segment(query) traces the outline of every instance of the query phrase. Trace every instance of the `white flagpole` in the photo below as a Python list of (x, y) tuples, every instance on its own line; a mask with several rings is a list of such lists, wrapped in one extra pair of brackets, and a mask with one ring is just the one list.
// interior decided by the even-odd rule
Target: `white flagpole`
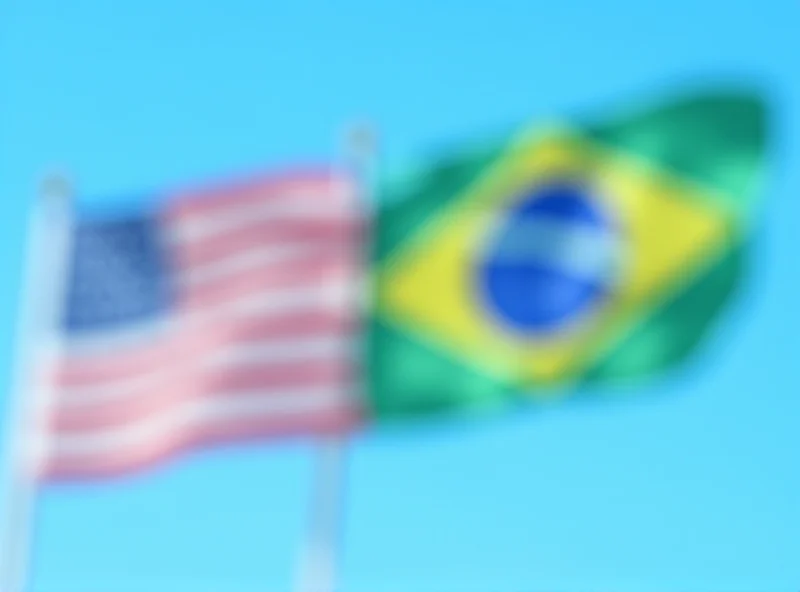
[[(337, 586), (338, 566), (340, 558), (341, 528), (343, 519), (348, 445), (347, 436), (333, 436), (324, 439), (319, 443), (316, 461), (309, 528), (302, 552), (296, 586), (296, 592), (335, 592)], [(375, 138), (370, 126), (353, 126), (346, 136), (346, 148), (347, 164), (354, 174), (358, 185), (359, 201), (358, 206), (367, 213), (366, 220), (369, 224), (373, 194), (375, 154)], [(363, 284), (358, 304), (363, 308), (367, 306), (370, 289), (368, 283)], [(368, 249), (362, 248), (359, 254), (363, 266), (368, 265)], [(365, 244), (369, 244), (369, 238), (365, 232)]]
[(52, 390), (45, 378), (46, 369), (56, 360), (60, 318), (65, 294), (67, 260), (71, 235), (70, 215), (71, 203), (70, 189), (63, 177), (52, 175), (44, 179), (30, 219), (16, 340), (13, 381), (6, 424), (7, 428), (5, 489), (2, 499), (3, 520), (0, 529), (0, 592), (24, 592), (29, 588), (38, 490), (38, 469), (47, 445), (46, 438), (40, 429), (48, 411)]
[(347, 443), (345, 437), (332, 437), (319, 443), (317, 454), (312, 497), (311, 520), (303, 553), (296, 588), (298, 592), (334, 592), (336, 583), (340, 521), (343, 506), (343, 494), (346, 466)]

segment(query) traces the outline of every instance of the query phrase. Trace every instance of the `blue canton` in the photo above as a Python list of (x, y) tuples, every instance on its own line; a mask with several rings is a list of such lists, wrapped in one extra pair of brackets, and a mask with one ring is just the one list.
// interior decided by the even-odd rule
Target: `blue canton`
[(75, 230), (64, 324), (67, 332), (74, 333), (108, 329), (157, 317), (169, 308), (171, 301), (171, 273), (159, 223), (154, 215), (144, 215), (133, 218), (107, 221), (80, 221)]

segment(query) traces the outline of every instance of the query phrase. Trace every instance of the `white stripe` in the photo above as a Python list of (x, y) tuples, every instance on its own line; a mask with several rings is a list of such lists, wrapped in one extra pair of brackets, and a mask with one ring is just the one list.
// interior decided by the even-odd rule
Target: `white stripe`
[(111, 353), (122, 353), (126, 350), (154, 344), (173, 338), (178, 332), (193, 331), (207, 326), (214, 331), (213, 325), (221, 321), (231, 322), (249, 317), (264, 319), (295, 313), (310, 314), (317, 312), (339, 314), (344, 314), (352, 310), (350, 304), (356, 302), (358, 295), (358, 284), (354, 282), (351, 273), (342, 273), (341, 276), (328, 277), (318, 285), (299, 288), (278, 290), (264, 293), (249, 293), (231, 301), (184, 313), (178, 311), (171, 316), (164, 316), (148, 322), (139, 322), (129, 328), (122, 329), (114, 327), (80, 335), (67, 335), (65, 341), (67, 355), (71, 358), (89, 358), (93, 356)]
[(266, 294), (251, 294), (220, 306), (210, 313), (204, 312), (197, 315), (205, 320), (210, 319), (217, 321), (221, 318), (239, 318), (247, 316), (270, 317), (293, 313), (327, 312), (332, 313), (347, 313), (352, 309), (348, 306), (348, 302), (356, 302), (357, 294), (356, 287), (353, 282), (352, 273), (338, 277), (330, 277), (316, 286), (295, 289)]
[(321, 191), (295, 190), (279, 197), (271, 197), (263, 201), (258, 201), (239, 206), (231, 206), (222, 211), (215, 210), (207, 214), (180, 217), (167, 234), (167, 241), (174, 243), (187, 243), (207, 239), (211, 237), (236, 231), (253, 224), (271, 221), (290, 222), (294, 221), (313, 222), (321, 222), (352, 219), (355, 213), (354, 209), (343, 206), (341, 200), (331, 199), (331, 194)]
[[(280, 245), (273, 245), (236, 252), (217, 261), (201, 265), (191, 267), (182, 271), (178, 276), (178, 284), (183, 289), (196, 288), (244, 271), (254, 271), (265, 267), (282, 263), (295, 262), (300, 262), (313, 254), (330, 255), (338, 246), (334, 244), (318, 243), (289, 243)], [(332, 265), (335, 260), (331, 259)]]
[(330, 334), (321, 336), (285, 339), (246, 344), (242, 344), (237, 347), (216, 351), (210, 363), (213, 370), (230, 366), (254, 364), (275, 365), (306, 360), (311, 363), (317, 360), (344, 358), (351, 358), (354, 354), (353, 348), (356, 341), (351, 335)]
[(502, 263), (526, 263), (535, 262), (544, 264), (549, 268), (584, 278), (604, 278), (614, 266), (619, 255), (617, 237), (610, 231), (587, 226), (557, 218), (542, 217), (538, 219), (522, 221), (516, 225), (512, 236), (501, 241), (501, 247), (494, 255), (493, 260)]
[(169, 410), (124, 426), (87, 432), (66, 434), (55, 434), (49, 456), (51, 465), (63, 462), (84, 462), (121, 460), (128, 455), (135, 455), (143, 449), (171, 441), (180, 441), (182, 436), (208, 429), (229, 427), (238, 423), (246, 423), (260, 419), (289, 420), (298, 416), (347, 409), (351, 400), (346, 386), (299, 390), (293, 390), (282, 393), (259, 394), (242, 392), (213, 398), (196, 398), (185, 401)]
[(254, 364), (264, 369), (303, 361), (308, 366), (322, 362), (340, 362), (344, 364), (355, 359), (355, 339), (339, 334), (312, 337), (254, 343), (239, 343), (215, 348), (199, 359), (195, 357), (164, 360), (158, 367), (134, 377), (128, 377), (80, 387), (66, 388), (61, 390), (58, 405), (66, 410), (108, 403), (124, 404), (138, 395), (151, 394), (164, 387), (166, 382), (203, 381), (210, 374), (222, 371), (233, 372), (238, 368)]

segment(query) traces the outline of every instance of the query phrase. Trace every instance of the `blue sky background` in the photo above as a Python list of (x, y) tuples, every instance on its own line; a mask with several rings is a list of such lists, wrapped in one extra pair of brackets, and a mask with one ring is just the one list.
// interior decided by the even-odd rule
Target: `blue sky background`
[[(796, 591), (800, 585), (800, 270), (797, 263), (797, 222), (800, 218), (800, 5), (793, 1), (751, 2), (676, 0), (656, 6), (637, 0), (536, 2), (529, 0), (402, 0), (289, 1), (225, 0), (0, 0), (0, 384), (8, 384), (26, 216), (40, 174), (55, 166), (68, 169), (86, 201), (138, 200), (155, 188), (296, 162), (336, 159), (338, 134), (347, 122), (367, 116), (379, 127), (386, 167), (401, 166), (433, 145), (502, 128), (510, 122), (594, 112), (710, 77), (743, 75), (764, 85), (777, 108), (776, 144), (764, 223), (748, 284), (690, 376), (654, 385), (635, 397), (607, 404), (567, 404), (465, 426), (368, 432), (351, 446), (341, 591), (347, 592), (722, 591)], [(35, 592), (257, 592), (289, 590), (306, 516), (314, 449), (310, 442), (196, 454), (169, 467), (120, 483), (48, 490), (44, 496), (36, 552)]]

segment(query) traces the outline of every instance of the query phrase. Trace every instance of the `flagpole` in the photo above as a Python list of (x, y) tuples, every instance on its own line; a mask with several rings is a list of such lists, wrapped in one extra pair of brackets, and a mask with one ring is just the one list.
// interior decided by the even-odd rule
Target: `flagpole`
[(297, 592), (334, 592), (336, 584), (340, 519), (343, 507), (344, 478), (346, 471), (347, 440), (343, 436), (327, 438), (318, 444), (312, 496), (311, 519), (301, 562), (296, 588)]
[(31, 584), (31, 561), (36, 523), (38, 469), (47, 445), (44, 439), (36, 440), (33, 426), (41, 426), (49, 407), (51, 391), (45, 376), (45, 369), (57, 359), (58, 326), (66, 281), (65, 273), (71, 230), (69, 220), (71, 190), (65, 179), (58, 175), (50, 175), (43, 180), (30, 217), (19, 315), (15, 338), (13, 379), (6, 422), (7, 435), (4, 494), (1, 500), (3, 514), (0, 526), (0, 592), (25, 592)]
[[(337, 435), (324, 438), (317, 445), (309, 527), (300, 559), (300, 565), (295, 588), (296, 592), (335, 592), (337, 585), (338, 569), (341, 552), (341, 531), (345, 502), (348, 444), (347, 435)], [(374, 180), (375, 143), (372, 129), (365, 125), (356, 125), (348, 129), (345, 141), (347, 168), (355, 175), (359, 200), (357, 206), (366, 214), (365, 219), (369, 222)], [(365, 283), (360, 289), (359, 308), (366, 308), (370, 287)], [(369, 244), (369, 237), (365, 235), (359, 253), (363, 270), (367, 264), (368, 251), (363, 244)]]

